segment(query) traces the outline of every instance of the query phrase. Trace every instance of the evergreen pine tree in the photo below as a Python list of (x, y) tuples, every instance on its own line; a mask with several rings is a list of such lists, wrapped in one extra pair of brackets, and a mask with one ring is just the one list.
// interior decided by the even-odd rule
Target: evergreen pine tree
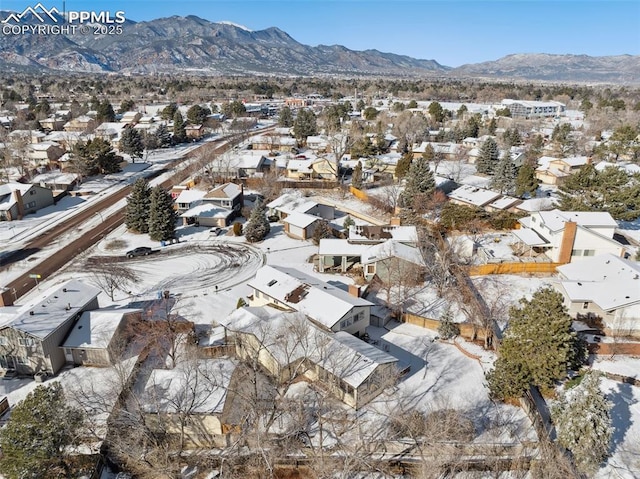
[(423, 157), (419, 157), (412, 162), (406, 177), (405, 187), (400, 196), (400, 201), (403, 206), (408, 208), (412, 208), (413, 202), (417, 195), (429, 195), (433, 193), (435, 189), (435, 181), (434, 176), (428, 164)]
[(82, 176), (90, 176), (98, 174), (108, 174), (120, 171), (120, 163), (123, 158), (115, 154), (109, 142), (100, 138), (95, 138), (87, 141), (86, 143), (80, 142), (75, 145), (72, 153), (74, 166)]
[(159, 146), (162, 148), (170, 146), (171, 142), (171, 133), (167, 127), (166, 124), (162, 123), (158, 127), (155, 133), (155, 135), (158, 140)]
[(149, 229), (150, 200), (151, 190), (146, 179), (140, 178), (133, 184), (130, 195), (127, 198), (127, 206), (125, 216), (125, 221), (127, 228), (135, 232), (142, 233), (148, 233)]
[(177, 104), (175, 103), (171, 103), (165, 107), (160, 114), (161, 118), (165, 120), (169, 120), (173, 119), (174, 115), (178, 109)]
[(525, 162), (518, 171), (516, 179), (516, 190), (515, 192), (516, 196), (522, 197), (526, 194), (533, 198), (536, 196), (536, 192), (539, 185), (539, 181), (536, 177), (535, 173), (535, 169), (530, 162)]
[(497, 128), (497, 122), (495, 118), (496, 117), (492, 118), (491, 119), (487, 127), (489, 135), (495, 135)]
[[(49, 386), (40, 385), (12, 408), (11, 415), (5, 427), (0, 430), (0, 446), (2, 453), (0, 460), (0, 469), (6, 479), (14, 479), (44, 477), (62, 477), (62, 464), (68, 453), (68, 446), (73, 446), (83, 422), (82, 411), (69, 405), (59, 382), (52, 382)], [(52, 475), (46, 475), (43, 471), (47, 471)]]
[(261, 200), (258, 200), (250, 215), (249, 219), (244, 228), (244, 232), (246, 239), (250, 242), (255, 242), (262, 241), (268, 234), (270, 230), (270, 225), (268, 220), (266, 207)]
[(544, 388), (551, 387), (554, 382), (565, 377), (569, 367), (575, 364), (577, 336), (571, 328), (572, 319), (567, 313), (561, 293), (548, 287), (536, 291), (530, 301), (524, 298), (520, 300), (521, 308), (513, 307), (510, 311), (510, 321), (500, 348), (500, 358), (496, 361), (494, 370), (486, 375), (492, 396), (499, 399), (519, 396), (524, 392), (529, 383)]
[(281, 127), (285, 127), (290, 128), (293, 124), (293, 115), (291, 110), (287, 105), (280, 110), (278, 118), (278, 125)]
[(587, 372), (583, 378), (580, 384), (566, 393), (555, 407), (552, 407), (552, 418), (557, 428), (557, 440), (564, 447), (571, 451), (577, 468), (585, 474), (590, 474), (596, 471), (599, 465), (609, 454), (609, 446), (613, 433), (611, 416), (612, 404), (604, 396), (599, 387), (600, 379), (598, 372)]
[(398, 161), (396, 166), (395, 173), (396, 178), (400, 179), (404, 178), (407, 174), (410, 168), (413, 159), (413, 155), (411, 152), (407, 152), (402, 155)]
[(169, 192), (160, 186), (157, 186), (151, 189), (148, 230), (150, 238), (155, 241), (165, 241), (175, 239), (175, 230), (177, 214), (173, 207), (174, 201)]
[(363, 180), (362, 164), (359, 160), (356, 166), (353, 171), (352, 178), (352, 186), (355, 188), (360, 189), (362, 188)]
[(499, 152), (497, 143), (494, 138), (489, 138), (484, 141), (481, 147), (479, 156), (477, 160), (477, 169), (478, 173), (489, 175), (493, 175), (496, 168), (499, 157)]
[(106, 122), (113, 122), (115, 119), (115, 112), (111, 104), (108, 100), (104, 100), (104, 101), (98, 104), (96, 119), (99, 123)]
[(491, 182), (491, 187), (498, 190), (501, 194), (508, 193), (512, 193), (515, 188), (516, 178), (516, 169), (511, 159), (509, 152), (505, 151), (502, 158), (498, 161), (495, 169), (494, 176)]
[(129, 154), (134, 162), (136, 158), (141, 158), (144, 148), (141, 135), (139, 131), (132, 127), (126, 127), (122, 132), (119, 144), (120, 150), (124, 153)]
[(179, 111), (175, 111), (173, 118), (173, 142), (177, 144), (182, 143), (186, 141), (186, 132), (185, 127), (186, 125), (182, 115)]
[(441, 319), (437, 329), (438, 333), (442, 338), (446, 340), (454, 338), (460, 334), (460, 329), (458, 325), (452, 321), (451, 311), (448, 308), (443, 315)]

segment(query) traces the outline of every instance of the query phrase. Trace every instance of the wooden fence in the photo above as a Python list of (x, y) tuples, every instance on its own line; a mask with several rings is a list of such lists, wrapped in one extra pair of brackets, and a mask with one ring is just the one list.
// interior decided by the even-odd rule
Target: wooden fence
[[(424, 317), (410, 313), (403, 313), (402, 322), (415, 325), (429, 330), (437, 331), (440, 324), (439, 320)], [(484, 329), (470, 323), (464, 322), (466, 323), (457, 323), (460, 330), (460, 336), (469, 341), (479, 340), (484, 341), (486, 337)]]
[(352, 186), (350, 186), (349, 191), (350, 189), (350, 193), (360, 200), (367, 202), (369, 198), (367, 194), (363, 191), (356, 188)]
[(514, 263), (494, 263), (470, 266), (468, 269), (468, 275), (473, 276), (496, 274), (512, 274), (535, 273), (555, 273), (557, 267), (562, 265), (559, 263), (547, 263), (525, 262), (516, 262)]

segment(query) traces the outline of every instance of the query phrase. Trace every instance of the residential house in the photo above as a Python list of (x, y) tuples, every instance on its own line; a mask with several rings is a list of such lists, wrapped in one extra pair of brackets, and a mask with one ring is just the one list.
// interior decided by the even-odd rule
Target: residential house
[(543, 157), (538, 160), (538, 166), (536, 169), (536, 177), (541, 183), (549, 185), (559, 185), (563, 183), (567, 177), (577, 172), (581, 167), (590, 163), (590, 158), (582, 156), (580, 157), (560, 158)]
[(16, 142), (26, 144), (36, 144), (41, 142), (45, 140), (46, 135), (40, 131), (34, 130), (15, 130), (8, 134), (9, 142)]
[(78, 175), (73, 173), (66, 173), (59, 170), (54, 170), (43, 173), (37, 175), (31, 179), (31, 184), (36, 185), (51, 190), (52, 192), (59, 191), (68, 191), (72, 189), (78, 181)]
[(253, 289), (253, 296), (250, 302), (250, 306), (274, 305), (284, 310), (301, 312), (305, 314), (310, 320), (323, 329), (330, 331), (345, 331), (351, 334), (364, 335), (366, 328), (370, 323), (370, 312), (372, 304), (359, 296), (359, 288), (351, 287), (349, 292), (315, 278), (295, 269), (266, 265), (258, 270), (254, 279), (249, 282), (249, 286)]
[(348, 242), (354, 244), (377, 244), (391, 239), (410, 246), (417, 246), (418, 242), (418, 236), (416, 226), (402, 226), (393, 224), (384, 226), (372, 225), (350, 225), (348, 233)]
[(41, 142), (29, 145), (28, 157), (35, 165), (42, 166), (47, 166), (52, 162), (56, 161), (66, 152), (58, 143), (50, 141), (43, 141)]
[(284, 227), (284, 232), (289, 236), (296, 239), (304, 240), (311, 239), (313, 236), (317, 222), (322, 219), (318, 217), (310, 214), (294, 212), (286, 217), (283, 221)]
[(308, 136), (306, 140), (306, 146), (310, 149), (317, 153), (321, 154), (329, 152), (329, 147), (330, 147), (328, 138), (325, 136)]
[(121, 138), (122, 133), (127, 125), (127, 124), (119, 122), (104, 122), (95, 128), (94, 132), (95, 136), (111, 143), (112, 146), (117, 147), (119, 142)]
[(36, 185), (13, 182), (0, 185), (0, 220), (9, 221), (21, 219), (26, 215), (37, 211), (40, 209), (54, 204), (53, 193), (50, 189)]
[[(242, 424), (242, 416), (246, 411), (248, 404), (243, 408), (238, 407), (242, 401), (238, 400), (232, 402), (232, 398), (243, 397), (242, 391), (236, 389), (242, 386), (242, 382), (235, 379), (239, 369), (237, 361), (228, 358), (183, 360), (173, 368), (153, 368), (141, 390), (140, 399), (145, 416), (145, 420), (153, 430), (158, 430), (173, 437), (189, 447), (223, 447), (228, 445), (230, 433), (237, 431)], [(244, 384), (250, 384), (249, 378), (244, 378)]]
[(256, 175), (256, 173), (263, 173), (269, 170), (271, 161), (267, 156), (270, 152), (263, 150), (244, 150), (236, 154), (218, 155), (208, 166), (210, 173), (215, 176), (219, 176), (225, 178), (244, 178)]
[(469, 185), (463, 185), (449, 193), (449, 199), (451, 203), (461, 205), (473, 207), (483, 208), (501, 198), (503, 195), (498, 192)]
[(614, 235), (617, 224), (608, 212), (566, 212), (555, 209), (550, 211), (541, 211), (533, 213), (529, 216), (518, 220), (522, 228), (513, 231), (522, 250), (534, 250), (539, 253), (544, 253), (552, 262), (564, 264), (607, 253), (617, 256), (624, 256), (626, 251), (624, 246), (614, 239)]
[(240, 215), (241, 210), (244, 204), (243, 191), (242, 185), (237, 185), (233, 183), (226, 183), (215, 188), (204, 195), (199, 201), (189, 202), (191, 207), (180, 215), (183, 219), (184, 224), (192, 224), (211, 227), (215, 226), (222, 227), (229, 226), (236, 217)]
[(133, 327), (135, 322), (141, 320), (141, 309), (101, 309), (92, 311), (84, 311), (61, 346), (64, 351), (66, 362), (76, 365), (95, 366), (101, 366), (108, 367), (120, 360), (127, 342), (127, 337), (132, 332), (128, 329)]
[(314, 178), (314, 173), (313, 164), (316, 159), (312, 159), (304, 157), (295, 157), (297, 158), (291, 159), (287, 162), (286, 173), (286, 177), (295, 180), (309, 180)]
[(130, 111), (123, 113), (120, 119), (120, 123), (122, 123), (126, 125), (132, 125), (138, 122), (139, 122), (143, 115), (139, 112), (135, 111)]
[(312, 160), (311, 165), (312, 173), (311, 177), (314, 179), (329, 180), (336, 180), (339, 173), (336, 169), (336, 165), (333, 159), (334, 155), (332, 154), (323, 157)]
[(83, 312), (97, 309), (100, 290), (77, 280), (72, 280), (62, 285), (51, 288), (36, 300), (17, 309), (12, 320), (0, 326), (0, 367), (7, 369), (14, 369), (20, 374), (33, 374), (44, 371), (55, 374), (67, 363), (64, 352), (60, 346)]
[(56, 116), (52, 116), (45, 119), (38, 121), (43, 130), (47, 132), (56, 131), (60, 131), (63, 127), (67, 120)]
[(92, 130), (98, 125), (95, 119), (88, 115), (83, 115), (69, 121), (63, 127), (64, 131), (69, 132), (75, 132), (80, 133)]
[(177, 208), (178, 213), (182, 214), (194, 206), (201, 203), (203, 198), (207, 192), (201, 190), (191, 189), (184, 189), (175, 197), (175, 204)]
[(406, 245), (399, 241), (391, 240), (384, 241), (386, 242), (371, 246), (365, 250), (361, 256), (361, 263), (363, 266), (363, 273), (365, 280), (370, 281), (377, 275), (385, 284), (397, 283), (398, 284), (418, 284), (423, 282), (426, 269), (426, 264), (420, 251), (417, 247)]
[(303, 213), (316, 216), (328, 220), (333, 220), (335, 216), (335, 209), (331, 206), (319, 203), (313, 200), (290, 193), (282, 195), (266, 205), (269, 216), (277, 216), (280, 220), (284, 220), (289, 215), (295, 213)]
[(295, 150), (297, 145), (295, 138), (291, 137), (288, 132), (284, 135), (274, 131), (273, 133), (256, 136), (251, 139), (252, 150), (265, 150), (268, 152), (291, 152)]
[(193, 140), (199, 140), (205, 136), (205, 130), (203, 124), (197, 124), (195, 125), (187, 125), (185, 128), (186, 138)]
[(589, 320), (601, 320), (606, 334), (614, 336), (634, 336), (640, 339), (640, 263), (611, 254), (603, 254), (586, 259), (582, 261), (561, 266), (557, 268), (560, 280), (556, 287), (562, 292), (570, 315), (575, 318)]
[(318, 383), (325, 389), (349, 406), (358, 409), (379, 395), (386, 387), (394, 384), (399, 374), (397, 358), (345, 332), (328, 333), (310, 323), (300, 313), (286, 312), (267, 307), (239, 308), (222, 321), (230, 336), (234, 339), (237, 355), (241, 358), (258, 361), (263, 368), (281, 384), (301, 378)]

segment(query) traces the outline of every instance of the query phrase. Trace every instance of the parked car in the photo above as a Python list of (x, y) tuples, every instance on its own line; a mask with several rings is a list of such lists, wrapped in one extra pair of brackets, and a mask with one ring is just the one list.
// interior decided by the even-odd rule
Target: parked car
[(226, 234), (227, 230), (223, 228), (217, 227), (210, 229), (210, 233), (215, 235), (218, 236), (225, 234)]
[(149, 247), (138, 247), (134, 249), (127, 252), (126, 255), (127, 258), (131, 258), (139, 256), (144, 256), (149, 255), (152, 251), (153, 250)]

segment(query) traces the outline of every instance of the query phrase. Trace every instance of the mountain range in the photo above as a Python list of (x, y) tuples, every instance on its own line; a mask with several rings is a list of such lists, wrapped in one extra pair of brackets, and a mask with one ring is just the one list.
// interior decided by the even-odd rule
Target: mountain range
[[(47, 70), (71, 72), (166, 73), (187, 72), (209, 74), (336, 75), (380, 75), (400, 77), (432, 76), (443, 77), (472, 77), (562, 81), (632, 83), (640, 80), (640, 56), (591, 57), (584, 55), (516, 54), (493, 61), (451, 68), (432, 60), (418, 59), (376, 50), (354, 51), (339, 45), (320, 45), (313, 47), (299, 43), (285, 32), (274, 27), (256, 32), (229, 22), (216, 23), (194, 16), (175, 16), (144, 22), (125, 21), (120, 35), (37, 35), (0, 35), (0, 66), (5, 70)], [(20, 18), (21, 23), (61, 23), (65, 20), (54, 11), (51, 18), (36, 18), (30, 11)], [(0, 18), (6, 19), (12, 12), (0, 12)]]

